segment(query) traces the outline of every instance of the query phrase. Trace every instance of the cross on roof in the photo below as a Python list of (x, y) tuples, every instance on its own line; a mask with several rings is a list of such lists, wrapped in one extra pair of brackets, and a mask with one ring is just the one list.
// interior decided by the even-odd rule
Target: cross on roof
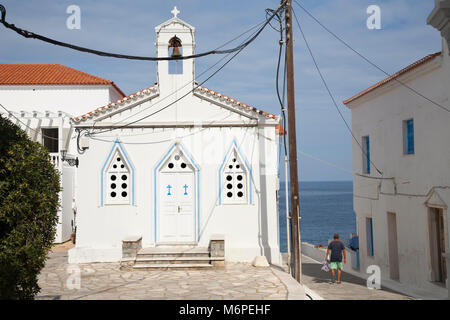
[(177, 15), (181, 12), (177, 9), (176, 5), (173, 10), (170, 12), (175, 16), (173, 17), (177, 18)]

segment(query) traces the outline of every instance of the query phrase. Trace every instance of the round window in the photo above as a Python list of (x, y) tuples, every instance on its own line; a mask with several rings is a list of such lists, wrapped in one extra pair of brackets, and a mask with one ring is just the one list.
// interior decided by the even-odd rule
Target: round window
[(228, 185), (227, 183), (227, 188), (230, 189), (232, 189), (232, 185), (230, 182)]
[(231, 198), (233, 196), (232, 192), (228, 192), (227, 195), (228, 198)]
[(174, 158), (177, 162), (180, 158), (180, 156), (179, 155), (175, 155)]
[(121, 160), (121, 158), (117, 158), (117, 161), (120, 162)]
[(122, 195), (121, 193), (122, 197), (127, 197), (127, 192), (123, 191), (125, 192), (122, 192)]
[(122, 177), (122, 180), (125, 180), (123, 181), (127, 180), (127, 176), (126, 175), (122, 175), (121, 179)]
[(125, 183), (123, 183), (122, 186), (123, 189), (126, 189), (127, 188), (127, 184)]
[(116, 192), (111, 192), (111, 197), (114, 197), (112, 198), (116, 197)]
[(174, 166), (174, 164), (173, 163), (169, 163), (168, 166), (171, 170)]
[(240, 181), (244, 178), (243, 177), (242, 175), (238, 175), (237, 177), (238, 181)]
[(238, 197), (241, 197), (239, 198), (243, 197), (243, 193), (242, 192), (239, 192), (237, 193)]
[(241, 183), (240, 183), (236, 186), (240, 189), (244, 188), (243, 187), (243, 184)]
[(232, 180), (232, 176), (230, 175), (229, 175), (226, 177), (227, 181), (231, 181)]
[(182, 169), (186, 168), (187, 164), (186, 166), (186, 163), (181, 163), (181, 168), (184, 168)]
[(116, 184), (114, 183), (111, 184), (111, 189), (115, 189), (116, 188)]
[(117, 175), (111, 175), (111, 180), (114, 181), (115, 181), (117, 177), (115, 176)]

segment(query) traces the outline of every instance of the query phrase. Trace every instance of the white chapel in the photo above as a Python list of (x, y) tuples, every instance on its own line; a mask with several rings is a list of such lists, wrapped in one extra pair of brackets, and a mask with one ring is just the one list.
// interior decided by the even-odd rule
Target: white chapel
[[(158, 60), (156, 84), (80, 116), (72, 118), (72, 123), (77, 131), (79, 165), (76, 174), (75, 196), (77, 208), (77, 223), (76, 246), (69, 251), (69, 263), (122, 261), (124, 257), (124, 249), (128, 243), (136, 244), (135, 250), (145, 250), (149, 248), (187, 248), (202, 250), (210, 247), (213, 240), (223, 240), (225, 261), (251, 262), (256, 256), (265, 256), (270, 263), (281, 264), (279, 236), (277, 194), (278, 188), (278, 149), (280, 118), (200, 85), (195, 80), (195, 59)], [(175, 8), (171, 19), (155, 27), (157, 57), (180, 57), (195, 54), (195, 28), (178, 18), (179, 11)]]

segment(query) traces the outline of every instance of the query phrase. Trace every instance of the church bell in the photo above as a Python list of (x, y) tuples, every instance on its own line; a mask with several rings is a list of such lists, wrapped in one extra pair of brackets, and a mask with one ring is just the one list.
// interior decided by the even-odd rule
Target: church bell
[(182, 56), (180, 49), (180, 47), (182, 47), (181, 41), (176, 35), (170, 39), (169, 42), (169, 48), (172, 48), (171, 57), (174, 58), (178, 58)]
[(179, 47), (173, 47), (172, 50), (171, 57), (174, 58), (178, 58), (182, 56), (180, 51)]

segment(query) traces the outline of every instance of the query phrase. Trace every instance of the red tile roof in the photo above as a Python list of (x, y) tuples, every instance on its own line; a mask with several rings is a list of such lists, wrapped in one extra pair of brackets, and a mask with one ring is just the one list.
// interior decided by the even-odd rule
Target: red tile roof
[[(100, 115), (103, 112), (112, 110), (123, 104), (134, 100), (138, 97), (142, 97), (146, 95), (152, 94), (156, 94), (158, 91), (158, 87), (155, 82), (155, 85), (141, 90), (135, 93), (131, 94), (116, 101), (112, 102), (105, 106), (100, 107), (92, 111), (77, 117), (73, 117), (73, 121), (78, 122), (87, 120), (89, 118)], [(250, 111), (255, 112), (266, 117), (266, 118), (277, 119), (276, 115), (266, 112), (250, 106), (237, 100), (209, 89), (205, 87), (197, 87), (195, 92), (211, 95), (218, 99), (222, 100), (231, 104), (236, 107), (246, 110)]]
[(214, 96), (226, 102), (228, 102), (240, 108), (255, 112), (266, 117), (267, 118), (277, 119), (277, 116), (274, 114), (272, 114), (248, 105), (235, 99), (229, 97), (225, 95), (215, 91), (207, 88), (208, 87), (201, 86), (203, 87), (199, 87), (195, 90), (198, 92), (203, 92)]
[(120, 106), (135, 100), (139, 97), (142, 97), (146, 95), (154, 94), (158, 94), (158, 88), (156, 84), (149, 87), (141, 90), (137, 92), (124, 97), (108, 104), (104, 106), (99, 107), (92, 111), (77, 117), (72, 118), (73, 121), (78, 122), (87, 120), (88, 118), (92, 118), (93, 116), (97, 116), (107, 111), (110, 111)]
[(278, 124), (275, 129), (276, 129), (276, 134), (279, 135), (283, 135), (283, 136), (287, 134), (287, 132), (281, 124)]
[(365, 95), (386, 84), (396, 79), (402, 75), (407, 73), (420, 66), (434, 59), (442, 54), (442, 52), (436, 52), (438, 53), (431, 54), (417, 61), (403, 69), (397, 72), (391, 76), (377, 83), (363, 91), (348, 99), (343, 101), (343, 103), (347, 105), (349, 103), (360, 98)]
[(120, 95), (125, 96), (125, 94), (111, 81), (98, 77), (58, 64), (0, 64), (0, 85), (111, 85), (118, 91)]

